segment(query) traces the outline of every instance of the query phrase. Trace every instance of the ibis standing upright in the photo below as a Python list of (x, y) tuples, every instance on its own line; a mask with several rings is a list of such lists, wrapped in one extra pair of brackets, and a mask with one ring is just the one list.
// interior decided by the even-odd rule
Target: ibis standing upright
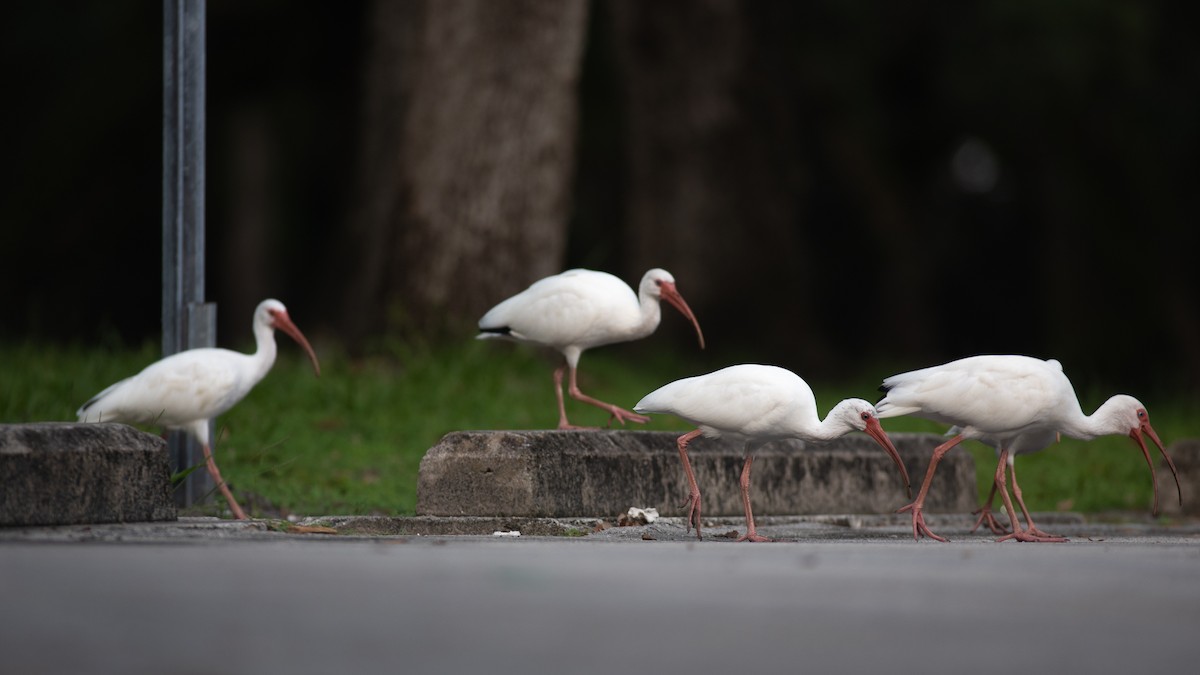
[(568, 423), (562, 389), (564, 371), (569, 370), (568, 390), (572, 398), (598, 407), (610, 413), (610, 421), (646, 423), (649, 418), (585, 395), (577, 386), (577, 367), (582, 351), (597, 346), (640, 339), (654, 332), (661, 321), (660, 300), (665, 300), (678, 309), (695, 328), (702, 349), (704, 340), (698, 321), (677, 289), (674, 277), (665, 270), (656, 268), (646, 272), (642, 278), (637, 294), (619, 278), (607, 273), (582, 269), (573, 269), (539, 280), (520, 293), (493, 307), (479, 321), (480, 339), (498, 338), (544, 345), (561, 352), (566, 362), (554, 371), (554, 380), (559, 416), (558, 429), (580, 428)]
[(233, 407), (268, 373), (276, 358), (275, 328), (285, 332), (299, 343), (307, 353), (318, 377), (320, 373), (319, 362), (307, 339), (291, 320), (284, 305), (277, 300), (268, 299), (257, 305), (252, 325), (258, 349), (251, 355), (218, 348), (197, 348), (170, 355), (148, 366), (136, 375), (113, 384), (82, 405), (77, 412), (80, 421), (153, 425), (191, 432), (202, 446), (207, 468), (236, 518), (245, 519), (246, 515), (221, 477), (211, 451), (208, 422)]
[[(982, 355), (884, 378), (881, 389), (885, 394), (875, 405), (881, 418), (910, 414), (957, 427), (958, 433), (935, 449), (925, 478), (915, 501), (899, 510), (911, 512), (914, 538), (923, 535), (941, 541), (946, 540), (928, 530), (921, 511), (938, 462), (951, 449), (966, 439), (982, 440), (998, 447), (1000, 456), (995, 480), (1011, 519), (1013, 531), (1009, 537), (1021, 541), (1060, 541), (1021, 528), (1007, 493), (1003, 472), (1015, 443), (1026, 442), (1043, 446), (1052, 435), (1061, 434), (1084, 440), (1112, 434), (1128, 435), (1140, 449), (1155, 477), (1154, 465), (1142, 436), (1147, 434), (1158, 447), (1176, 479), (1181, 503), (1182, 496), (1175, 467), (1150, 423), (1145, 405), (1129, 395), (1113, 395), (1090, 416), (1083, 412), (1073, 387), (1058, 361), (1011, 355)], [(1158, 492), (1155, 478), (1154, 513), (1158, 512)]]
[(710, 438), (727, 437), (744, 442), (744, 462), (739, 482), (748, 532), (738, 541), (770, 541), (757, 534), (749, 498), (749, 480), (754, 451), (765, 443), (776, 440), (795, 439), (811, 442), (831, 441), (853, 431), (864, 431), (879, 443), (897, 465), (907, 490), (910, 480), (900, 456), (878, 421), (875, 408), (863, 399), (846, 399), (837, 404), (822, 421), (819, 417), (814, 396), (809, 384), (788, 369), (768, 365), (745, 364), (732, 366), (704, 375), (671, 382), (645, 396), (634, 408), (637, 412), (674, 414), (699, 428), (677, 438), (677, 446), (691, 491), (686, 502), (688, 530), (694, 525), (698, 539), (701, 535), (701, 494), (687, 455), (687, 445), (700, 435)]

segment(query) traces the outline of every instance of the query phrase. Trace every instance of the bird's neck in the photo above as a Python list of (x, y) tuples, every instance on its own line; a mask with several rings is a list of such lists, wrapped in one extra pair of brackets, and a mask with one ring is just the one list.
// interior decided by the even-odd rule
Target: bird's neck
[(255, 365), (254, 376), (254, 382), (260, 381), (270, 370), (276, 358), (277, 348), (274, 336), (274, 329), (268, 326), (255, 326), (256, 351), (251, 357)]
[(832, 409), (826, 416), (824, 420), (819, 421), (814, 427), (811, 427), (809, 433), (815, 440), (826, 441), (831, 441), (839, 438), (852, 430), (845, 422), (841, 413), (842, 403)]
[(636, 329), (636, 334), (638, 338), (647, 336), (651, 334), (655, 331), (661, 320), (661, 305), (659, 300), (646, 294), (640, 294), (639, 299), (640, 306), (639, 323)]
[(1060, 432), (1070, 437), (1082, 440), (1091, 440), (1100, 436), (1119, 433), (1120, 429), (1114, 429), (1109, 415), (1105, 414), (1106, 403), (1098, 408), (1090, 415), (1085, 414), (1077, 401), (1075, 406), (1062, 422)]
[(830, 441), (837, 439), (844, 435), (847, 431), (845, 425), (835, 421), (827, 418), (819, 423), (816, 427), (812, 429), (811, 434), (815, 440), (823, 442)]

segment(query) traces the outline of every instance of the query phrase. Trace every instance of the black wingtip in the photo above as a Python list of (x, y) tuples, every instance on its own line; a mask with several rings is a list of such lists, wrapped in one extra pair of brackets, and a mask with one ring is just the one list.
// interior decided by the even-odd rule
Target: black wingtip
[(506, 336), (511, 334), (511, 328), (507, 326), (502, 327), (486, 328), (479, 328), (480, 332), (484, 333), (502, 335)]

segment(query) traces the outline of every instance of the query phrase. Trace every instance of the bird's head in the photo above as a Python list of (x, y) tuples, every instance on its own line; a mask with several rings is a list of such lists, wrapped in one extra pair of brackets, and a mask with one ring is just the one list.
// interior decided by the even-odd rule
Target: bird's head
[(909, 476), (905, 466), (896, 448), (880, 424), (876, 410), (868, 401), (861, 399), (846, 399), (837, 405), (830, 415), (836, 417), (851, 429), (865, 432), (875, 440), (887, 453), (896, 465), (900, 472), (905, 485), (907, 495), (911, 498), (911, 486)]
[(286, 307), (279, 300), (269, 299), (263, 301), (256, 310), (255, 323), (267, 326), (273, 329), (277, 329), (285, 333), (295, 340), (307, 353), (318, 377), (320, 376), (320, 368), (318, 360), (313, 349), (304, 335), (292, 321), (289, 316)]
[(1153, 511), (1156, 516), (1159, 510), (1157, 482), (1154, 464), (1143, 437), (1148, 436), (1158, 448), (1171, 471), (1176, 483), (1180, 505), (1182, 505), (1182, 493), (1176, 468), (1159, 437), (1150, 422), (1147, 408), (1134, 397), (1121, 394), (1112, 397), (1097, 410), (1093, 417), (1100, 417), (1110, 433), (1128, 435), (1140, 449), (1150, 468), (1154, 485), (1154, 496)]
[(692, 324), (697, 332), (700, 348), (703, 349), (705, 345), (703, 334), (694, 314), (677, 289), (674, 277), (664, 269), (656, 268), (646, 272), (639, 286), (639, 294), (658, 299), (667, 301), (685, 316)]

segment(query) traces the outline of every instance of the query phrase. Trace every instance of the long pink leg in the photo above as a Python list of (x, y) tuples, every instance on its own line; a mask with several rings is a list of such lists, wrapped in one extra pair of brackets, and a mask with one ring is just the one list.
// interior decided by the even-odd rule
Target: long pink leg
[(1066, 540), (1065, 538), (1054, 535), (1048, 534), (1036, 527), (1023, 500), (1022, 493), (1017, 482), (1017, 478), (1015, 474), (1015, 462), (1009, 468), (1011, 479), (1013, 495), (1025, 517), (1026, 522), (1028, 526), (1027, 530), (1030, 534), (1052, 540)]
[(741, 537), (736, 541), (765, 542), (773, 541), (771, 539), (757, 534), (751, 508), (749, 489), (751, 465), (753, 460), (753, 455), (747, 452), (739, 481), (742, 499), (744, 507), (747, 526), (747, 534)]
[(575, 399), (595, 406), (610, 412), (609, 426), (613, 419), (616, 419), (624, 426), (626, 420), (641, 423), (649, 422), (650, 418), (602, 401), (593, 398), (582, 393), (576, 383), (577, 373), (576, 368), (570, 368), (569, 394)]
[(687, 501), (679, 507), (687, 510), (687, 532), (694, 525), (698, 539), (701, 539), (701, 525), (700, 521), (701, 509), (701, 494), (690, 463), (686, 448), (690, 442), (701, 435), (702, 431), (698, 429), (677, 438), (677, 445), (689, 485), (689, 495)]
[(582, 428), (569, 423), (566, 416), (564, 398), (562, 390), (562, 382), (564, 372), (567, 366), (565, 364), (554, 371), (555, 392), (558, 406), (559, 414), (558, 429), (578, 429)]
[(947, 452), (964, 440), (964, 436), (960, 434), (935, 448), (925, 477), (916, 500), (912, 503), (897, 510), (899, 514), (907, 511), (912, 513), (913, 534), (915, 540), (919, 540), (920, 535), (927, 536), (938, 541), (946, 542), (946, 539), (935, 534), (926, 526), (922, 512), (923, 504), (928, 492), (938, 463)]
[(233, 514), (236, 519), (247, 519), (246, 515), (237, 502), (232, 493), (222, 478), (209, 447), (207, 444), (202, 446), (208, 472), (209, 472), (218, 488), (226, 498)]
[(974, 515), (980, 515), (971, 531), (973, 534), (982, 524), (986, 523), (993, 534), (1002, 535), (1010, 532), (993, 516), (992, 507), (996, 492), (996, 485), (993, 480), (988, 499), (972, 514)]
[(995, 477), (995, 481), (1011, 521), (1012, 533), (998, 539), (997, 542), (1012, 540), (1030, 542), (1065, 542), (1066, 538), (1043, 536), (1022, 529), (1006, 487), (1005, 469), (1009, 452), (1005, 448), (1001, 453), (1001, 459), (998, 465)]

